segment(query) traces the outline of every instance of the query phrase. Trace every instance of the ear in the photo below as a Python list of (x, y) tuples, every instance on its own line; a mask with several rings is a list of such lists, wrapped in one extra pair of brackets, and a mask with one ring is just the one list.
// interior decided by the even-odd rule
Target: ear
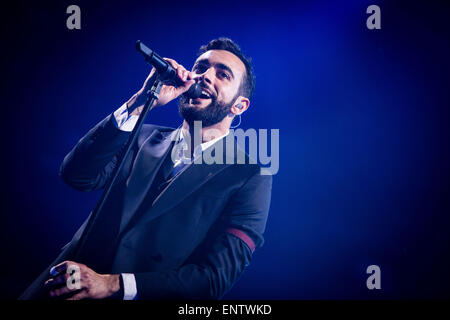
[(249, 99), (245, 97), (239, 96), (236, 100), (232, 107), (231, 106), (230, 112), (234, 115), (239, 115), (246, 111), (248, 108), (250, 104), (250, 100)]

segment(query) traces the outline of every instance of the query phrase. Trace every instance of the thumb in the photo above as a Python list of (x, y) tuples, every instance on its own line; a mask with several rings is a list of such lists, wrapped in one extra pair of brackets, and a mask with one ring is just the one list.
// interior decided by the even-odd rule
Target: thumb
[(194, 80), (189, 80), (185, 82), (185, 87), (186, 85), (188, 89), (189, 88), (194, 84), (195, 84), (196, 81)]
[(195, 80), (189, 80), (187, 81), (183, 84), (184, 85), (178, 87), (178, 89), (180, 93), (181, 94), (189, 90), (189, 89), (195, 82)]

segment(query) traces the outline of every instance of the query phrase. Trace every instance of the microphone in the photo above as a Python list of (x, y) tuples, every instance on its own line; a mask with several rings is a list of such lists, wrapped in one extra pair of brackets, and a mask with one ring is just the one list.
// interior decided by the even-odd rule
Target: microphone
[[(177, 72), (169, 63), (156, 53), (146, 46), (139, 40), (137, 40), (136, 45), (137, 51), (141, 53), (144, 57), (146, 61), (154, 67), (160, 76), (160, 80), (161, 79), (167, 82), (176, 86), (184, 84), (177, 76)], [(201, 96), (202, 88), (198, 83), (194, 83), (184, 95), (188, 97), (193, 99), (197, 98)]]

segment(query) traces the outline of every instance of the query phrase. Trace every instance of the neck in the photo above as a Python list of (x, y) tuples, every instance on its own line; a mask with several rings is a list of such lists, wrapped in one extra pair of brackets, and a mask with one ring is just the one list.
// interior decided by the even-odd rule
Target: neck
[[(186, 137), (190, 137), (190, 145), (194, 147), (190, 149), (193, 151), (199, 144), (207, 142), (224, 135), (228, 133), (231, 122), (226, 116), (222, 121), (210, 126), (206, 127), (201, 127), (201, 140), (200, 137), (200, 132), (195, 131), (200, 131), (200, 126), (196, 126), (193, 124), (189, 124), (185, 119), (182, 125), (183, 135)], [(197, 135), (197, 139), (195, 139), (195, 135)]]

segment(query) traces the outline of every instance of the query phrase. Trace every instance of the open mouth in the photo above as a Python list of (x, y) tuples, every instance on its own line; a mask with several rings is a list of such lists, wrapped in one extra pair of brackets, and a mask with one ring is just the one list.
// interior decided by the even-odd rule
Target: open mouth
[(213, 97), (208, 91), (204, 90), (202, 90), (201, 95), (199, 98), (191, 99), (191, 103), (194, 104), (200, 104), (202, 101), (212, 99)]

